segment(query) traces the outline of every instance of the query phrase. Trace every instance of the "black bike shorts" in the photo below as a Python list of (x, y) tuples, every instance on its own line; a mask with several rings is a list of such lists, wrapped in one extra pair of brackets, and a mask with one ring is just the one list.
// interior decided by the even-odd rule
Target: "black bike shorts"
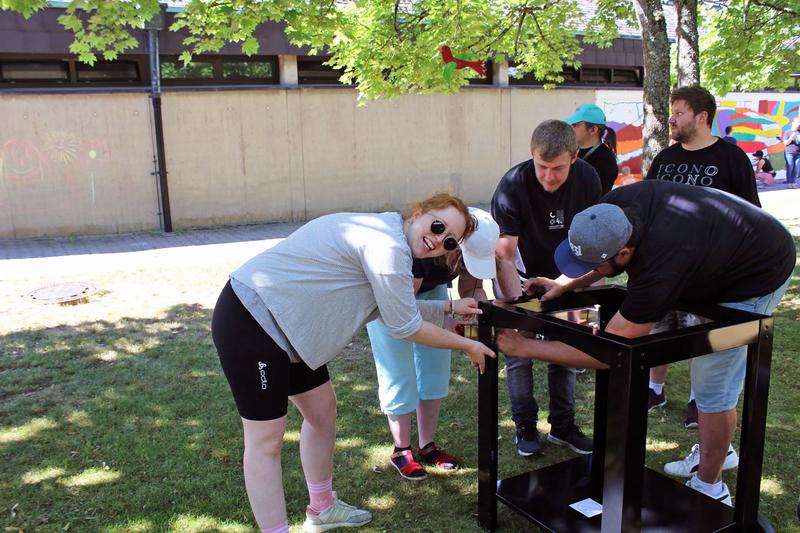
[(221, 292), (213, 313), (212, 324), (212, 337), (217, 350), (223, 371), (228, 381), (241, 418), (252, 420), (274, 420), (286, 415), (288, 410), (288, 397), (309, 391), (329, 381), (329, 374), (325, 365), (313, 371), (304, 362), (292, 363), (287, 353), (274, 342), (243, 305), (228, 282)]

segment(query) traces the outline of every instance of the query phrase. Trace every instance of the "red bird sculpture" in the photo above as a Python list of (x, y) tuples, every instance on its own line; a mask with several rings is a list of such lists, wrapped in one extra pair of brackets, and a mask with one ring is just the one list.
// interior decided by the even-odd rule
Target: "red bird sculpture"
[(453, 63), (455, 64), (455, 70), (459, 69), (470, 68), (482, 77), (485, 77), (486, 73), (484, 65), (484, 61), (477, 60), (473, 61), (466, 60), (454, 55), (448, 45), (446, 45), (441, 47), (441, 52), (443, 60), (446, 65)]

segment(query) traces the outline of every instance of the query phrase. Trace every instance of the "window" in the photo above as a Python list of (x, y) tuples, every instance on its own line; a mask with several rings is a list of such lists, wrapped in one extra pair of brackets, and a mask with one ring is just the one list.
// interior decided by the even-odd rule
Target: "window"
[(227, 62), (223, 63), (223, 76), (225, 79), (238, 80), (272, 80), (276, 77), (272, 62), (262, 61), (242, 61), (240, 62)]
[(92, 65), (76, 62), (76, 72), (77, 80), (83, 82), (111, 82), (115, 81), (120, 82), (136, 82), (140, 80), (139, 70), (137, 62), (127, 61), (100, 61)]
[(47, 82), (69, 82), (69, 66), (68, 62), (63, 60), (47, 61), (11, 61), (0, 60), (0, 80), (5, 83), (17, 83), (24, 82), (38, 83)]
[(239, 56), (205, 55), (195, 57), (192, 62), (185, 65), (177, 56), (165, 56), (161, 58), (161, 76), (162, 84), (166, 86), (187, 85), (224, 85), (279, 84), (276, 56)]
[[(620, 86), (643, 87), (643, 67), (617, 67), (593, 65), (584, 65), (580, 68), (565, 67), (561, 74), (564, 80), (557, 85), (564, 86)], [(544, 82), (535, 78), (532, 74), (526, 73), (520, 78), (511, 77), (514, 68), (512, 65), (509, 69), (509, 84), (514, 85), (525, 85), (542, 86)]]
[(185, 64), (180, 61), (165, 61), (160, 64), (161, 76), (161, 80), (203, 80), (214, 79), (213, 65), (208, 62), (195, 61)]
[(616, 85), (636, 86), (639, 87), (643, 86), (643, 70), (640, 68), (614, 68), (613, 71), (612, 83)]
[(606, 85), (611, 83), (611, 74), (612, 72), (611, 68), (597, 67), (584, 67), (580, 69), (580, 83), (594, 85)]
[(343, 70), (334, 68), (324, 64), (330, 58), (326, 56), (297, 56), (298, 83), (302, 85), (317, 84), (342, 84), (339, 78), (343, 75)]
[(80, 62), (74, 57), (33, 56), (27, 57), (12, 56), (7, 58), (0, 56), (0, 87), (13, 88), (46, 88), (51, 87), (66, 88), (93, 85), (108, 87), (146, 86), (149, 82), (147, 56), (131, 54), (126, 56), (124, 60), (109, 61), (99, 60), (93, 65)]

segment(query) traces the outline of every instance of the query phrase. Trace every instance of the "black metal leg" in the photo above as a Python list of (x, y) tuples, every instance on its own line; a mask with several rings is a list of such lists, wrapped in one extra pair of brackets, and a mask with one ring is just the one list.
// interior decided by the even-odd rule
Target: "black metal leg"
[(745, 381), (742, 421), (742, 432), (740, 446), (740, 462), (738, 470), (734, 516), (740, 531), (756, 531), (757, 527), (760, 487), (765, 435), (773, 336), (773, 318), (768, 318), (761, 321), (759, 340), (754, 344), (748, 345), (747, 370)]
[[(478, 397), (479, 406), (478, 421), (478, 467), (479, 471), (478, 484), (478, 494), (479, 522), (482, 527), (493, 531), (496, 527), (497, 517), (497, 487), (498, 409), (498, 366), (500, 354), (497, 359), (487, 359), (484, 374), (479, 376)], [(479, 341), (496, 351), (498, 350), (493, 341), (492, 328), (489, 316), (483, 315), (479, 323)]]
[(606, 428), (603, 497), (603, 508), (601, 531), (607, 533), (640, 531), (647, 421), (647, 380), (650, 369), (643, 364), (644, 358), (638, 353), (624, 354), (617, 366), (609, 369), (608, 398), (608, 414)]
[(590, 479), (590, 495), (596, 501), (602, 503), (606, 443), (607, 419), (607, 405), (609, 374), (609, 370), (597, 370), (595, 374), (595, 396), (593, 438), (593, 448)]

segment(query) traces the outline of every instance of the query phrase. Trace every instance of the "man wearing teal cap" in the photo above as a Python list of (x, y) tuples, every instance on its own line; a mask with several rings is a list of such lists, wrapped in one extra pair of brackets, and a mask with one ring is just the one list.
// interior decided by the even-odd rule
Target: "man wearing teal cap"
[(584, 160), (595, 168), (600, 178), (602, 187), (602, 194), (608, 193), (612, 188), (618, 174), (618, 169), (616, 157), (616, 135), (613, 129), (606, 127), (606, 118), (602, 109), (594, 104), (582, 104), (564, 121), (572, 126), (577, 138), (579, 146), (578, 157)]

